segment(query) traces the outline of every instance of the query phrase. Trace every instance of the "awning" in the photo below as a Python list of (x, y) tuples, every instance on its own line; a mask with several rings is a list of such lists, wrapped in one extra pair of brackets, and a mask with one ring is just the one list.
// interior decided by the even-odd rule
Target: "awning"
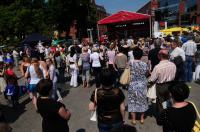
[(22, 42), (22, 44), (33, 44), (33, 42), (36, 46), (39, 41), (49, 43), (51, 42), (51, 39), (38, 33), (34, 33), (32, 34), (27, 36)]
[(116, 13), (103, 19), (99, 21), (98, 22), (99, 25), (103, 25), (115, 23), (122, 23), (132, 21), (138, 21), (147, 20), (151, 17), (149, 15), (145, 14), (138, 13), (126, 11), (120, 11)]

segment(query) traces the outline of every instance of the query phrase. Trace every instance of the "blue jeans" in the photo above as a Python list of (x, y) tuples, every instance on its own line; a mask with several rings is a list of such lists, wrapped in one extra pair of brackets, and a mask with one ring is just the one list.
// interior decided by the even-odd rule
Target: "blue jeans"
[(120, 123), (110, 124), (98, 123), (99, 132), (109, 132), (111, 129), (116, 128), (120, 128), (123, 124), (123, 122), (118, 122)]
[(193, 57), (191, 56), (186, 56), (186, 59), (184, 64), (184, 68), (185, 72), (184, 81), (189, 82), (193, 81), (192, 80), (193, 75), (192, 71), (192, 67)]

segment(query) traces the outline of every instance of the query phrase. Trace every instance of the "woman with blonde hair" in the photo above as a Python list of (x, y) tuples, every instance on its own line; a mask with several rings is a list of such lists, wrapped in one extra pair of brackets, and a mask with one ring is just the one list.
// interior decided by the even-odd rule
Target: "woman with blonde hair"
[(28, 66), (29, 67), (31, 63), (31, 61), (29, 57), (25, 57), (24, 56), (23, 61), (20, 66), (20, 70), (22, 74), (22, 76), (24, 76), (26, 72)]
[(81, 53), (80, 57), (82, 61), (82, 74), (83, 88), (88, 88), (89, 84), (90, 72), (90, 54), (88, 52), (88, 48), (87, 47), (83, 47), (82, 50), (82, 55)]
[(100, 61), (104, 59), (102, 58), (101, 57), (99, 53), (98, 54), (98, 49), (95, 47), (92, 48), (93, 52), (90, 56), (90, 61), (92, 64), (93, 73), (95, 77), (95, 79), (96, 87), (99, 88), (100, 86), (100, 77), (101, 69), (101, 65)]
[(38, 61), (38, 59), (34, 58), (32, 58), (31, 63), (31, 64), (27, 69), (25, 74), (25, 78), (28, 79), (30, 76), (29, 89), (29, 93), (30, 97), (32, 100), (34, 105), (35, 105), (36, 97), (37, 96), (36, 91), (36, 86), (37, 84), (43, 77), (42, 71), (39, 66), (40, 65)]

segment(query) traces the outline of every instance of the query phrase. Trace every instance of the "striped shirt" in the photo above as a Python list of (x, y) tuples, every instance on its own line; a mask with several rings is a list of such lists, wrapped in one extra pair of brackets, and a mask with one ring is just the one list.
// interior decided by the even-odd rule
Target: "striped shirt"
[(182, 48), (185, 52), (185, 55), (188, 56), (194, 56), (196, 51), (197, 51), (197, 46), (195, 42), (191, 40), (187, 41), (187, 42), (183, 44)]
[(174, 80), (176, 72), (176, 68), (175, 64), (171, 62), (168, 60), (161, 60), (159, 64), (155, 66), (152, 72), (150, 79), (151, 82), (161, 83), (169, 82)]

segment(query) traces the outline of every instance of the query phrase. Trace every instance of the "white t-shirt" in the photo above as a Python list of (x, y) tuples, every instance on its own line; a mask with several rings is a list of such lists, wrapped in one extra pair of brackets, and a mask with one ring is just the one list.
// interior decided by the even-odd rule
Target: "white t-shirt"
[(99, 53), (95, 52), (93, 52), (90, 56), (90, 61), (92, 61), (92, 67), (101, 67), (100, 61), (100, 57)]
[(74, 62), (74, 64), (77, 60), (77, 55), (75, 53), (72, 58), (69, 53), (67, 56), (67, 57), (69, 61), (70, 62)]
[(176, 57), (181, 56), (184, 62), (185, 60), (185, 54), (184, 50), (178, 47), (177, 47), (171, 52), (170, 59), (172, 60)]

